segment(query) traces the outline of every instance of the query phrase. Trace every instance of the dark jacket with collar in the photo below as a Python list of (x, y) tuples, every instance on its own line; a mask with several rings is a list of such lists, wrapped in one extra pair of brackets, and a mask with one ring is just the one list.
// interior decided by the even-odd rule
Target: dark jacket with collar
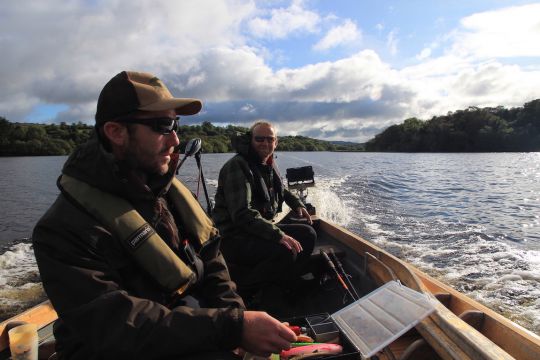
[[(71, 200), (61, 193), (55, 202), (34, 228), (33, 245), (44, 288), (60, 319), (55, 325), (57, 349), (61, 359), (160, 359), (166, 357), (179, 357), (185, 354), (233, 349), (240, 344), (244, 304), (235, 291), (222, 256), (217, 249), (201, 255), (204, 263), (204, 276), (192, 291), (192, 295), (201, 303), (201, 308), (190, 307), (182, 299), (174, 298), (160, 288), (155, 281), (139, 267), (109, 230)], [(173, 208), (168, 208), (166, 198), (175, 167), (173, 163), (168, 174), (151, 179), (148, 186), (137, 179), (126, 164), (116, 161), (94, 139), (74, 151), (64, 166), (63, 173), (76, 178), (102, 190), (127, 200), (170, 246), (171, 237), (162, 223), (163, 211), (170, 211), (178, 224), (178, 215)]]
[[(296, 196), (282, 186), (281, 179), (275, 163), (263, 165), (255, 152), (251, 150), (251, 138), (249, 133), (234, 138), (233, 145), (238, 154), (226, 162), (220, 171), (213, 215), (214, 222), (225, 240), (234, 239), (256, 238), (266, 241), (278, 242), (284, 234), (271, 220), (281, 208), (283, 201), (292, 209), (304, 206)], [(275, 196), (266, 197), (265, 192), (269, 191), (269, 186), (274, 188)], [(262, 188), (266, 185), (266, 189)]]

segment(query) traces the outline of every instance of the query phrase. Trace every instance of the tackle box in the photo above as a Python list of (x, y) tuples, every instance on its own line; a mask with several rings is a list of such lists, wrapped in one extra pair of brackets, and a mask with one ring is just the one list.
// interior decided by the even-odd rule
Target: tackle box
[(313, 338), (315, 342), (329, 342), (342, 344), (343, 353), (338, 355), (319, 357), (323, 359), (368, 359), (376, 354), (402, 335), (435, 310), (434, 302), (426, 295), (413, 290), (395, 281), (390, 281), (358, 300), (331, 315), (327, 313), (316, 314), (290, 320), (291, 325), (299, 325), (306, 328), (309, 336)]

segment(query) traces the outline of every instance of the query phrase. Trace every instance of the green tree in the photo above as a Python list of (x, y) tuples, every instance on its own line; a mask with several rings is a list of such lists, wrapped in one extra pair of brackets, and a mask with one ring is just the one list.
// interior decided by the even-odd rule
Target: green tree
[(508, 151), (540, 151), (540, 99), (525, 104), (523, 108), (511, 109), (505, 109), (501, 107), (491, 108), (485, 108), (471, 107), (442, 116), (434, 117), (430, 121), (423, 122), (415, 118), (407, 119), (401, 124), (391, 126), (366, 143), (367, 151)]
[[(0, 118), (0, 156), (13, 155), (67, 155), (77, 146), (87, 141), (94, 133), (94, 127), (80, 123), (68, 124), (64, 122), (59, 124), (14, 124), (3, 118)], [(202, 138), (203, 152), (233, 152), (230, 140), (231, 136), (237, 133), (247, 133), (247, 128), (231, 125), (225, 127), (215, 126), (209, 122), (204, 122), (200, 125), (181, 125), (178, 132), (181, 143), (180, 147), (183, 151), (187, 141), (194, 138)], [(301, 136), (284, 136), (279, 138), (278, 151), (314, 151), (335, 150), (336, 146), (328, 142)], [(343, 146), (342, 149), (355, 151), (361, 148), (357, 146)]]
[(29, 140), (42, 140), (47, 138), (47, 134), (45, 129), (41, 126), (37, 126), (33, 125), (35, 126), (29, 126), (26, 134), (26, 138)]

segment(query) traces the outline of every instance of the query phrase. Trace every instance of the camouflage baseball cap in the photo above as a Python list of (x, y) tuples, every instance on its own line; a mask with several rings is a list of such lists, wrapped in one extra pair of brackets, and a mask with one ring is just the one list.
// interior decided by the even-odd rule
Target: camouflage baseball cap
[(149, 111), (157, 111), (174, 109), (178, 115), (192, 115), (198, 113), (202, 107), (202, 103), (200, 100), (191, 98), (174, 98), (163, 82), (158, 78), (150, 73), (129, 71), (123, 71), (115, 76), (105, 85), (100, 94), (97, 105), (97, 111), (95, 117), (96, 125), (100, 125), (108, 121), (124, 116), (128, 115), (138, 110)]

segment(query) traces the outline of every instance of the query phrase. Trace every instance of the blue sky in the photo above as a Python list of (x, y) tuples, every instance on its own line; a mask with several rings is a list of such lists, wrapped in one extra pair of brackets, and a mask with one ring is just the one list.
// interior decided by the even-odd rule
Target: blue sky
[(247, 126), (255, 120), (264, 119), (277, 123), (279, 134), (304, 135), (328, 140), (365, 141), (391, 125), (413, 116), (423, 119), (472, 106), (519, 106), (540, 96), (540, 2), (507, 0), (433, 1), (416, 0), (402, 1), (306, 0), (302, 1), (196, 0), (171, 1), (161, 0), (26, 1), (0, 1), (0, 47), (3, 51), (0, 73), (0, 115), (12, 121), (52, 123), (81, 121), (92, 125), (98, 93), (109, 78), (123, 70), (149, 71), (159, 76), (177, 97), (200, 97), (206, 105), (199, 115), (183, 118), (184, 123), (192, 124), (210, 121), (216, 125), (235, 124)]

